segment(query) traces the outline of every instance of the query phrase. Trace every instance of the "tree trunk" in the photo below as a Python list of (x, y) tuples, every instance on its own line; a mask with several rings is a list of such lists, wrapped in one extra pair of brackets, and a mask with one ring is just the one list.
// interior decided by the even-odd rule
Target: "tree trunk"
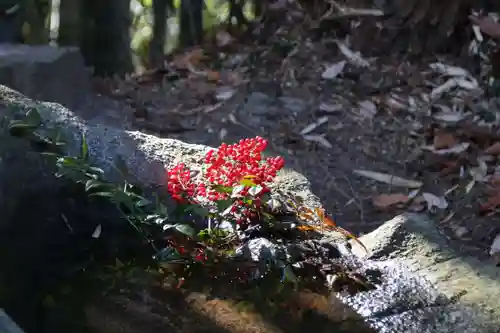
[(112, 76), (116, 75), (122, 77), (126, 74), (133, 71), (131, 52), (131, 45), (130, 27), (131, 23), (130, 0), (84, 0), (82, 3), (82, 18), (84, 21), (82, 25), (82, 35), (80, 43), (82, 52), (88, 66), (93, 67), (95, 76)]
[(260, 18), (262, 15), (264, 11), (264, 6), (263, 1), (265, 0), (254, 0), (253, 2), (254, 14), (256, 18)]
[(201, 44), (203, 37), (203, 0), (181, 0), (180, 19), (180, 38), (179, 42), (180, 46), (184, 48), (189, 47), (196, 45)]
[(157, 68), (163, 66), (164, 48), (166, 40), (167, 26), (167, 17), (170, 10), (173, 6), (171, 0), (152, 0), (153, 20), (153, 26), (152, 37), (150, 41), (149, 52), (149, 68)]
[(418, 54), (443, 52), (461, 53), (470, 40), (469, 16), (473, 7), (482, 6), (481, 1), (467, 0), (444, 0), (440, 1), (424, 0), (388, 0), (385, 10), (391, 17), (387, 24), (392, 35), (390, 43), (400, 51), (404, 52), (409, 51), (414, 54)]
[(49, 42), (50, 36), (49, 16), (50, 14), (51, 4), (51, 0), (24, 0), (23, 5), (25, 22), (28, 26), (24, 40), (26, 44), (45, 44)]
[(62, 46), (77, 46), (80, 44), (81, 26), (81, 0), (60, 0), (59, 15), (59, 23), (58, 40), (58, 44)]

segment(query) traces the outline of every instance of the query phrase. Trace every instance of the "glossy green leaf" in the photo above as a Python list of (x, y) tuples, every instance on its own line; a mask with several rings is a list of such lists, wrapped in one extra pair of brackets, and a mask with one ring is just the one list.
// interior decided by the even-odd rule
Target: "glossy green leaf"
[(96, 189), (103, 186), (104, 184), (100, 181), (93, 179), (89, 179), (85, 184), (85, 191), (88, 192)]
[(229, 208), (233, 203), (235, 201), (231, 200), (219, 200), (215, 202), (218, 212), (222, 212)]
[(212, 186), (215, 191), (219, 193), (226, 193), (231, 194), (233, 191), (233, 187), (229, 187), (220, 185), (214, 185)]
[(30, 109), (26, 114), (25, 120), (26, 122), (27, 123), (34, 127), (37, 127), (41, 125), (42, 121), (41, 115), (40, 114), (37, 109), (32, 108), (34, 109)]
[(181, 233), (190, 237), (194, 237), (196, 234), (194, 228), (186, 224), (176, 224), (175, 227), (176, 230)]

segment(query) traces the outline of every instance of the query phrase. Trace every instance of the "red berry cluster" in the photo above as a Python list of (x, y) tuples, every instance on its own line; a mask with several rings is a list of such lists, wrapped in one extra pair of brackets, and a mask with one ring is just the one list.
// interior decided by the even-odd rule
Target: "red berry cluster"
[(231, 187), (240, 184), (242, 179), (246, 177), (251, 177), (252, 182), (256, 185), (264, 187), (263, 192), (268, 192), (265, 182), (271, 182), (276, 177), (277, 173), (284, 165), (284, 160), (282, 157), (268, 158), (262, 164), (262, 155), (268, 144), (267, 140), (257, 136), (256, 138), (239, 140), (240, 142), (232, 145), (222, 144), (217, 151), (213, 150), (209, 151), (205, 158), (205, 162), (208, 166), (205, 175), (208, 183)]
[(167, 187), (169, 192), (172, 196), (175, 201), (181, 202), (186, 201), (186, 199), (194, 196), (196, 191), (196, 187), (191, 178), (191, 173), (186, 167), (184, 163), (180, 163), (172, 169), (167, 171), (168, 179), (168, 183)]
[[(224, 192), (218, 192), (214, 185), (229, 187), (233, 187), (242, 184), (242, 179), (247, 179), (251, 180), (252, 186), (260, 185), (262, 188), (258, 195), (259, 197), (270, 190), (265, 184), (272, 181), (277, 174), (279, 170), (283, 168), (285, 163), (283, 157), (269, 157), (263, 160), (262, 155), (268, 144), (267, 140), (260, 137), (255, 138), (239, 140), (241, 142), (231, 145), (223, 144), (216, 150), (211, 150), (206, 154), (204, 162), (207, 166), (203, 174), (202, 182), (195, 184), (192, 180), (191, 173), (182, 163), (168, 171), (168, 189), (173, 198), (178, 201), (188, 201), (192, 203), (198, 203), (197, 197), (202, 197), (207, 199), (212, 202), (218, 200), (227, 199), (230, 195)], [(247, 196), (250, 186), (246, 186), (239, 194)], [(237, 201), (239, 206), (243, 201)], [(238, 209), (233, 207), (233, 212)]]

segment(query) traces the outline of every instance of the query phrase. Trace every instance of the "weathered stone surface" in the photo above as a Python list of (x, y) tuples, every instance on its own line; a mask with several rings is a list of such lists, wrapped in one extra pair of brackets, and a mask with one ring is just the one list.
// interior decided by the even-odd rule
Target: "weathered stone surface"
[[(370, 320), (376, 322), (382, 332), (418, 332), (498, 332), (500, 313), (500, 307), (498, 300), (500, 296), (500, 270), (490, 263), (480, 261), (454, 249), (452, 244), (440, 233), (432, 220), (425, 215), (404, 214), (389, 221), (371, 233), (364, 236), (360, 240), (369, 248), (369, 256), (355, 246), (355, 251), (366, 258), (389, 269), (396, 262), (402, 265), (394, 269), (401, 274), (400, 282), (406, 283), (410, 276), (419, 277), (420, 281), (408, 290), (402, 290), (397, 281), (391, 286), (382, 287), (379, 292), (385, 293), (384, 289), (392, 289), (401, 297), (402, 303), (396, 306), (390, 302), (376, 303), (383, 298), (369, 293), (345, 300)], [(406, 327), (403, 323), (413, 323), (413, 327)], [(429, 299), (432, 294), (436, 296)]]
[(78, 104), (89, 89), (90, 80), (89, 71), (85, 69), (83, 59), (77, 48), (60, 48), (47, 45), (37, 46), (0, 44), (0, 83), (16, 90), (34, 99), (57, 102), (72, 107)]
[(0, 332), (5, 333), (23, 333), (23, 332), (1, 308), (0, 310)]
[[(36, 108), (44, 119), (44, 127), (49, 128), (59, 128), (63, 130), (68, 141), (68, 153), (78, 155), (82, 134), (85, 135), (94, 165), (102, 168), (110, 180), (116, 180), (119, 175), (114, 168), (114, 164), (117, 158), (124, 159), (128, 169), (138, 182), (149, 186), (156, 187), (165, 185), (165, 168), (170, 167), (182, 161), (194, 169), (200, 168), (203, 157), (210, 148), (202, 145), (190, 144), (177, 140), (160, 138), (135, 131), (127, 131), (120, 128), (103, 125), (98, 116), (86, 121), (60, 105), (54, 103), (36, 102), (6, 87), (0, 87), (0, 95), (4, 105), (0, 109), (9, 118), (14, 117), (16, 113), (23, 113), (30, 108)], [(285, 170), (277, 178), (275, 185), (282, 190), (302, 195), (310, 206), (315, 207), (320, 206), (319, 199), (309, 191), (309, 181), (302, 175), (292, 170)], [(26, 148), (22, 140), (10, 138), (9, 133), (0, 133), (0, 135), (6, 135), (3, 142), (13, 142)], [(22, 151), (17, 163), (13, 157), (7, 165), (24, 164), (25, 155)], [(12, 151), (17, 151), (6, 146), (5, 154), (10, 156)], [(41, 171), (37, 169), (34, 173), (36, 178)], [(28, 164), (32, 166), (40, 163), (33, 162)]]

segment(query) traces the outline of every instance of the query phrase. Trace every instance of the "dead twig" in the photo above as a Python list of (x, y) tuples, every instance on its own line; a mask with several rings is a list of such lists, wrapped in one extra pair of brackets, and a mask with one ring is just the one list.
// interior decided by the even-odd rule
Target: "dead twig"
[[(320, 21), (325, 20), (330, 20), (349, 17), (370, 16), (383, 16), (384, 14), (383, 10), (371, 9), (366, 9), (346, 7), (341, 6), (337, 1), (333, 0), (328, 0), (330, 7), (328, 11), (320, 18)], [(338, 12), (332, 16), (332, 15), (335, 9)]]

